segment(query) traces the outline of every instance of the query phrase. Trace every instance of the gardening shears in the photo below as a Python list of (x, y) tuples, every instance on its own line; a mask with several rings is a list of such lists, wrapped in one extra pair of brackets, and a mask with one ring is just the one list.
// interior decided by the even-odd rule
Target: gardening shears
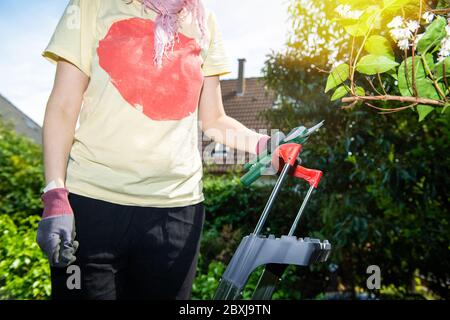
[[(319, 239), (303, 238), (297, 238), (294, 234), (303, 213), (312, 193), (318, 186), (323, 174), (321, 171), (302, 167), (299, 156), (301, 152), (303, 143), (307, 141), (310, 135), (323, 125), (323, 121), (312, 128), (299, 127), (291, 131), (287, 137), (283, 137), (273, 153), (268, 152), (258, 159), (247, 165), (248, 173), (241, 179), (242, 183), (248, 185), (257, 180), (268, 166), (283, 169), (275, 171), (280, 174), (274, 187), (261, 216), (253, 233), (243, 238), (222, 277), (214, 298), (218, 300), (232, 300), (239, 299), (242, 295), (242, 291), (251, 273), (259, 266), (266, 266), (264, 271), (253, 294), (252, 299), (265, 300), (271, 299), (276, 286), (288, 265), (308, 266), (316, 262), (325, 262), (330, 254), (331, 244), (325, 239), (322, 243)], [(304, 199), (288, 234), (277, 238), (273, 235), (265, 236), (261, 234), (265, 222), (287, 175), (291, 175), (308, 182), (310, 187)]]
[[(274, 167), (272, 161), (272, 151), (266, 149), (256, 158), (244, 165), (244, 171), (248, 171), (241, 179), (241, 181), (244, 185), (249, 186), (263, 175), (272, 175), (278, 172)], [(291, 143), (302, 145), (308, 140), (311, 135), (323, 126), (324, 121), (322, 121), (309, 129), (303, 126), (296, 127), (285, 137), (283, 133), (279, 132), (273, 136), (271, 144), (277, 147), (284, 144)]]

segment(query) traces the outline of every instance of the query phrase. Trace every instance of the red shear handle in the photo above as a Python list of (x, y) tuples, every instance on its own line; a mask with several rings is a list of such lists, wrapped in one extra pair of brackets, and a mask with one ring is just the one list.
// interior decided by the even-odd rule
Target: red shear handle
[(274, 152), (272, 159), (272, 163), (275, 168), (281, 169), (284, 166), (279, 166), (281, 159), (281, 161), (283, 165), (287, 163), (292, 167), (294, 166), (297, 160), (297, 158), (300, 153), (302, 149), (302, 145), (293, 143), (287, 143), (279, 146)]
[(306, 180), (312, 187), (317, 188), (322, 176), (323, 176), (323, 172), (318, 170), (310, 169), (301, 166), (297, 166), (294, 171), (292, 175), (298, 178)]
[(279, 171), (288, 163), (292, 168), (290, 175), (304, 180), (308, 182), (312, 187), (317, 188), (321, 179), (323, 172), (318, 170), (310, 169), (301, 166), (296, 164), (297, 159), (302, 149), (302, 145), (294, 143), (287, 143), (279, 146), (275, 151), (272, 158), (272, 163), (273, 167)]

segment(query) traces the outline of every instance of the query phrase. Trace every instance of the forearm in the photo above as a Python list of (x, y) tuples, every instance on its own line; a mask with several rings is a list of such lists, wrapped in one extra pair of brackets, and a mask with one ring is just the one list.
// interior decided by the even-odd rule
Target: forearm
[(260, 134), (248, 128), (238, 121), (226, 115), (222, 115), (216, 119), (213, 123), (210, 123), (207, 127), (203, 129), (206, 135), (217, 142), (238, 150), (255, 154), (257, 149), (257, 145), (261, 138), (265, 137), (267, 135)]
[(220, 84), (220, 80), (218, 76), (206, 77), (204, 84), (200, 101), (199, 116), (200, 124), (203, 131), (206, 135), (215, 141), (235, 149), (253, 154), (257, 153), (258, 144), (262, 138), (267, 136), (251, 130), (236, 120), (226, 115), (223, 104)]
[(46, 185), (53, 181), (57, 182), (55, 187), (61, 187), (65, 186), (65, 181), (68, 159), (74, 136), (76, 125), (83, 99), (83, 95), (89, 82), (89, 78), (74, 66), (66, 61), (59, 61), (57, 68), (54, 86), (47, 105), (45, 114), (43, 130), (44, 168)]
[(53, 181), (54, 181), (58, 187), (64, 186), (68, 159), (73, 140), (75, 129), (77, 119), (72, 115), (64, 110), (64, 108), (50, 98), (46, 112), (44, 121), (43, 132), (44, 160), (44, 168), (46, 185)]

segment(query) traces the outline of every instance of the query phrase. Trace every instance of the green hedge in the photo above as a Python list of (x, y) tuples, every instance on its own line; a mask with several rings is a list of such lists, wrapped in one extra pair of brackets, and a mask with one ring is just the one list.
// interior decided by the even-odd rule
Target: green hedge
[(39, 214), (42, 209), (40, 197), (40, 193), (44, 183), (42, 156), (42, 152), (41, 147), (32, 141), (20, 135), (17, 135), (10, 124), (5, 124), (0, 117), (0, 209), (2, 213), (17, 216), (18, 220), (31, 214)]
[[(439, 138), (440, 129), (422, 128), (427, 130), (422, 144), (415, 140), (407, 142), (410, 147), (400, 159), (409, 160), (407, 164), (393, 162), (390, 167), (378, 171), (372, 158), (360, 159), (355, 163), (338, 153), (334, 154), (332, 144), (320, 145), (315, 152), (322, 154), (318, 161), (309, 160), (308, 149), (304, 153), (307, 166), (326, 168), (324, 182), (312, 199), (296, 234), (330, 240), (333, 248), (329, 263), (306, 268), (289, 268), (275, 295), (276, 299), (322, 298), (325, 291), (335, 290), (343, 283), (354, 292), (362, 291), (366, 279), (365, 268), (374, 262), (382, 267), (384, 291), (374, 293), (379, 296), (407, 297), (412, 279), (418, 281), (417, 275), (425, 276), (417, 287), (424, 288), (422, 296), (433, 297), (425, 288), (431, 284), (440, 297), (448, 297), (448, 289), (438, 283), (447, 276), (449, 268), (449, 253), (448, 210), (435, 194), (442, 191), (448, 175), (444, 156), (448, 146), (448, 130)], [(35, 242), (35, 231), (41, 210), (40, 191), (43, 186), (42, 155), (40, 148), (28, 140), (18, 136), (0, 122), (0, 299), (47, 299), (50, 293), (48, 265)], [(219, 177), (206, 174), (204, 181), (206, 219), (201, 248), (201, 257), (192, 295), (196, 299), (212, 298), (223, 270), (245, 234), (252, 232), (271, 190), (271, 186), (256, 185), (249, 188), (239, 184), (238, 173)], [(280, 193), (281, 201), (276, 203), (264, 231), (278, 235), (287, 233), (307, 188), (305, 184), (290, 180)], [(374, 142), (396, 141), (396, 145), (402, 145), (406, 135), (402, 132), (393, 138), (380, 136)], [(244, 294), (245, 299), (249, 297), (261, 270), (252, 275)], [(338, 265), (338, 271), (332, 274), (328, 269), (330, 264)], [(369, 142), (354, 134), (361, 147)], [(430, 188), (431, 178), (438, 183), (439, 190)], [(413, 170), (422, 170), (413, 174), (417, 181), (406, 175)], [(404, 209), (407, 197), (414, 201)], [(387, 177), (393, 181), (378, 181)], [(444, 159), (440, 163), (433, 159)], [(385, 148), (388, 155), (391, 149)]]
[(39, 220), (39, 216), (32, 216), (22, 219), (18, 226), (9, 215), (3, 214), (0, 217), (0, 300), (7, 299), (45, 299), (49, 297), (50, 293), (49, 267), (46, 259), (40, 250), (35, 240), (37, 224)]

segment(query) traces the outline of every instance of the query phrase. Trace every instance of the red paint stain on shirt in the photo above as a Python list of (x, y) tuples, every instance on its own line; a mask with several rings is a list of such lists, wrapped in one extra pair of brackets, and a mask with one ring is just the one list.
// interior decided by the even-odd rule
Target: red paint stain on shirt
[(181, 120), (194, 112), (198, 106), (200, 94), (204, 79), (201, 69), (202, 61), (200, 57), (201, 49), (195, 39), (179, 34), (179, 41), (176, 41), (173, 52), (167, 51), (168, 57), (164, 57), (162, 69), (157, 68), (154, 64), (154, 34), (155, 24), (152, 20), (137, 18), (133, 18), (116, 22), (112, 25), (104, 39), (100, 41), (97, 51), (100, 66), (110, 75), (113, 84), (127, 102), (153, 120)]

